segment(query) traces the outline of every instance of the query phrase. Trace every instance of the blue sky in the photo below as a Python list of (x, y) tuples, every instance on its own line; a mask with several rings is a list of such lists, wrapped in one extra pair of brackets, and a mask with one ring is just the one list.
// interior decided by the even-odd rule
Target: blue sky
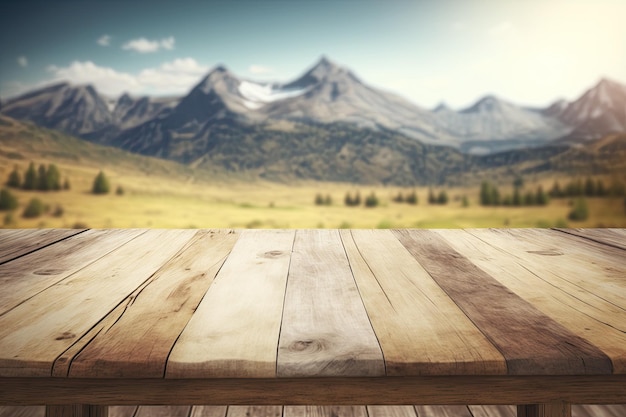
[(91, 83), (102, 93), (115, 96), (125, 91), (135, 94), (175, 95), (187, 93), (214, 65), (223, 64), (240, 77), (257, 80), (288, 81), (298, 76), (323, 55), (352, 70), (367, 84), (397, 93), (423, 107), (433, 107), (443, 100), (455, 109), (467, 106), (485, 94), (493, 94), (522, 105), (545, 106), (559, 98), (574, 99), (604, 76), (626, 84), (626, 0), (457, 0), (422, 1), (324, 0), (191, 1), (53, 0), (47, 1), (5, 0), (0, 7), (0, 97), (6, 98), (39, 86), (62, 80), (83, 84)]

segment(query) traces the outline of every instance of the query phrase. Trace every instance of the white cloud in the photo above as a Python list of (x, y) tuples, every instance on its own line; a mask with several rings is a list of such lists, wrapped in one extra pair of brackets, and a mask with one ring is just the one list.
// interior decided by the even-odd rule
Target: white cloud
[(127, 50), (132, 50), (141, 53), (149, 53), (158, 51), (160, 49), (165, 49), (170, 50), (174, 49), (175, 40), (172, 36), (159, 40), (149, 40), (145, 38), (140, 38), (129, 41), (122, 45), (122, 49)]
[(20, 56), (17, 58), (17, 62), (19, 65), (20, 66), (24, 68), (28, 66), (28, 61), (26, 57), (24, 56)]
[(274, 72), (275, 71), (271, 68), (265, 66), (252, 64), (248, 69), (248, 72), (252, 74), (258, 75), (261, 74), (270, 74)]
[[(209, 71), (209, 66), (201, 65), (192, 58), (180, 58), (172, 61), (166, 62), (155, 68), (146, 68), (135, 74), (121, 72), (111, 68), (99, 66), (90, 61), (81, 62), (76, 60), (66, 67), (60, 67), (52, 65), (46, 69), (53, 77), (38, 84), (49, 84), (54, 82), (67, 81), (73, 84), (92, 84), (100, 93), (111, 96), (117, 96), (125, 92), (138, 95), (148, 94), (153, 95), (181, 95), (186, 93)], [(3, 92), (7, 96), (23, 92), (33, 88), (35, 86), (13, 85), (6, 85)]]
[(106, 35), (102, 35), (97, 41), (98, 44), (102, 46), (108, 46), (110, 45), (111, 37), (112, 36), (108, 35), (104, 34)]

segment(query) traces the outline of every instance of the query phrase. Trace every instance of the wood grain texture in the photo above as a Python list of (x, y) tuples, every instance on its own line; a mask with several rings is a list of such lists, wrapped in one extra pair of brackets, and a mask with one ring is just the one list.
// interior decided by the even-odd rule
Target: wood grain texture
[(7, 263), (0, 265), (0, 288), (11, 288), (11, 291), (0, 291), (0, 316), (29, 298), (62, 280), (137, 236), (146, 231), (134, 229), (124, 230), (116, 230), (89, 230), (71, 237)]
[(172, 258), (150, 277), (150, 283), (129, 301), (121, 317), (117, 318), (112, 326), (97, 335), (80, 353), (72, 362), (70, 370), (70, 377), (101, 377), (114, 378), (122, 377), (136, 378), (163, 377), (165, 373), (165, 363), (174, 343), (184, 329), (236, 241), (238, 236), (232, 231), (226, 230), (222, 231), (200, 230), (177, 255)]
[(166, 378), (239, 377), (276, 377), (276, 356), (287, 276), (295, 231), (265, 231), (247, 230), (242, 232), (231, 253), (171, 352), (167, 365)]
[(229, 406), (227, 412), (226, 417), (281, 417), (283, 413), (283, 406)]
[(33, 378), (0, 378), (0, 405), (18, 405), (84, 403), (93, 403), (113, 405), (203, 404), (208, 405), (311, 405), (355, 405), (440, 404), (455, 405), (478, 404), (530, 404), (559, 400), (572, 403), (595, 404), (626, 404), (626, 375), (599, 375), (589, 376), (508, 376), (390, 377), (298, 378), (168, 379), (123, 379)]
[(134, 417), (188, 417), (191, 411), (191, 406), (140, 406), (137, 411)]
[(387, 375), (419, 375), (504, 374), (506, 370), (504, 358), (432, 279), (428, 274), (400, 243), (390, 231), (342, 230), (341, 235), (360, 293), (384, 354)]
[(46, 411), (45, 413), (46, 417), (108, 417), (108, 406), (99, 406), (79, 404), (75, 404), (73, 405), (52, 405), (46, 406)]
[(508, 405), (470, 405), (468, 407), (473, 417), (516, 417), (517, 413), (517, 410), (516, 406)]
[(0, 243), (0, 264), (4, 263), (52, 244), (74, 235), (81, 233), (85, 229), (26, 229), (14, 233), (10, 233), (8, 239)]
[(193, 406), (191, 411), (190, 417), (226, 417), (227, 410), (228, 406)]
[(608, 374), (612, 372), (611, 360), (599, 349), (584, 339), (574, 334), (521, 298), (450, 247), (440, 235), (428, 230), (398, 230), (394, 232), (402, 243), (464, 312), (494, 344), (506, 359), (508, 373), (512, 375), (555, 375)]
[(368, 417), (366, 407), (364, 406), (285, 406), (284, 409), (283, 417)]
[(559, 285), (565, 279), (582, 290), (596, 295), (613, 304), (621, 309), (626, 310), (626, 280), (623, 279), (626, 274), (626, 257), (623, 250), (557, 231), (536, 229), (470, 229), (469, 232), (493, 245), (502, 247), (520, 260), (529, 270), (540, 274), (548, 268), (552, 268), (559, 271), (561, 278), (555, 285)]
[(626, 250), (626, 234), (624, 234), (622, 229), (597, 229), (587, 228), (583, 229), (577, 228), (564, 229), (558, 228), (560, 229), (554, 229), (561, 232), (581, 237), (593, 241), (615, 247), (616, 248)]
[(444, 237), (449, 245), (481, 269), (496, 279), (510, 290), (565, 327), (572, 332), (586, 339), (601, 349), (612, 361), (614, 373), (626, 373), (626, 312), (593, 293), (584, 290), (570, 281), (571, 274), (562, 271), (562, 263), (556, 260), (561, 257), (550, 257), (548, 262), (535, 262), (535, 266), (530, 269), (526, 257), (538, 257), (525, 251), (509, 253), (508, 245), (491, 244), (487, 234), (480, 238), (471, 233), (454, 230), (437, 230), (436, 233)]
[(0, 406), (0, 417), (45, 417), (45, 406)]
[(369, 417), (417, 417), (415, 409), (413, 406), (405, 405), (389, 406), (367, 405), (367, 413)]
[(383, 357), (377, 340), (358, 292), (338, 231), (334, 230), (299, 230), (296, 234), (291, 261), (284, 305), (277, 361), (277, 377), (331, 376), (381, 376), (385, 374)]
[(418, 417), (474, 417), (466, 406), (456, 405), (437, 405), (433, 406), (429, 405), (419, 405), (415, 407)]
[(571, 405), (567, 403), (559, 402), (557, 403), (552, 403), (528, 405), (517, 405), (517, 417), (571, 417)]
[[(79, 339), (121, 302), (131, 292), (145, 281), (182, 247), (196, 232), (192, 230), (150, 230), (77, 272), (70, 277), (38, 294), (0, 317), (0, 376), (44, 376), (51, 375), (54, 360)], [(167, 245), (157, 245), (153, 243), (167, 241)]]

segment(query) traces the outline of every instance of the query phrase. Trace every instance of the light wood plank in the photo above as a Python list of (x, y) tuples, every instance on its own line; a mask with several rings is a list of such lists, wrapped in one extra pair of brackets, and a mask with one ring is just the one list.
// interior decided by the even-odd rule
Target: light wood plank
[(138, 407), (136, 406), (109, 406), (109, 417), (134, 417)]
[(423, 375), (506, 374), (506, 365), (503, 357), (497, 350), (433, 280), (390, 231), (342, 230), (341, 235), (358, 287), (384, 355), (387, 375)]
[(85, 229), (26, 229), (11, 236), (8, 242), (4, 242), (0, 247), (0, 264), (4, 263), (62, 240), (74, 235), (81, 233)]
[(11, 288), (11, 291), (0, 291), (0, 316), (26, 300), (67, 277), (127, 242), (145, 231), (136, 229), (118, 230), (89, 230), (4, 264), (0, 265), (0, 288)]
[(418, 417), (473, 417), (469, 410), (466, 406), (454, 405), (419, 405), (415, 407)]
[(0, 417), (45, 417), (45, 406), (0, 406)]
[(281, 417), (283, 413), (283, 406), (229, 406), (226, 417)]
[(191, 411), (190, 417), (226, 417), (227, 406), (193, 406)]
[(265, 230), (245, 230), (240, 236), (231, 253), (171, 352), (166, 371), (166, 378), (235, 377), (274, 377), (276, 373), (276, 355), (287, 276), (295, 231)]
[(507, 405), (470, 405), (468, 407), (473, 417), (516, 417), (517, 413), (517, 410), (515, 406)]
[(137, 411), (134, 417), (188, 417), (191, 410), (191, 406), (139, 406)]
[(284, 409), (283, 417), (367, 417), (367, 411), (365, 406), (285, 406)]
[(572, 228), (568, 229), (554, 229), (561, 232), (577, 236), (600, 243), (626, 250), (626, 235), (617, 229), (602, 229), (598, 228), (594, 229), (591, 228), (587, 229), (579, 229)]
[(128, 377), (132, 378), (155, 377), (163, 377), (165, 372), (165, 364), (172, 347), (193, 314), (236, 241), (238, 236), (235, 232), (227, 230), (222, 231), (200, 230), (177, 255), (159, 269), (150, 279), (150, 284), (132, 299), (123, 313), (110, 328), (96, 336), (71, 363), (70, 377), (107, 377), (111, 378)]
[[(0, 376), (42, 376), (51, 375), (54, 360), (79, 339), (122, 301), (131, 292), (145, 281), (182, 247), (197, 232), (192, 230), (149, 230), (68, 278), (42, 292), (0, 317)], [(159, 244), (166, 241), (167, 245)]]
[(400, 406), (402, 405), (394, 406), (383, 406), (371, 405), (367, 407), (367, 413), (369, 417), (418, 417), (415, 410), (413, 406)]
[(559, 286), (565, 280), (585, 291), (596, 295), (622, 309), (626, 310), (626, 282), (623, 278), (626, 274), (626, 257), (622, 250), (602, 244), (568, 235), (558, 231), (535, 229), (469, 229), (468, 232), (492, 245), (504, 248), (514, 256), (530, 270), (540, 275), (550, 270), (556, 273), (548, 275), (550, 279), (557, 275), (561, 278), (553, 284)]
[(337, 230), (299, 230), (296, 234), (289, 272), (278, 351), (277, 372), (278, 377), (303, 376), (381, 376), (385, 374), (383, 356), (357, 289), (339, 234)]
[(572, 405), (572, 417), (622, 417), (626, 416), (626, 404), (616, 404), (612, 405)]
[(610, 374), (612, 370), (611, 361), (603, 352), (586, 340), (574, 334), (507, 288), (450, 247), (444, 238), (430, 230), (398, 230), (394, 232), (402, 243), (464, 312), (497, 347), (506, 359), (508, 373), (514, 375)]
[(574, 333), (590, 341), (608, 355), (613, 364), (613, 373), (626, 373), (626, 312), (594, 294), (584, 290), (569, 281), (570, 274), (560, 272), (561, 262), (545, 262), (529, 269), (529, 264), (518, 256), (537, 256), (523, 252), (510, 253), (508, 245), (492, 245), (486, 234), (480, 239), (472, 234), (456, 230), (437, 230), (436, 233), (444, 237), (448, 244), (484, 271), (489, 274), (516, 294), (531, 303), (538, 309)]

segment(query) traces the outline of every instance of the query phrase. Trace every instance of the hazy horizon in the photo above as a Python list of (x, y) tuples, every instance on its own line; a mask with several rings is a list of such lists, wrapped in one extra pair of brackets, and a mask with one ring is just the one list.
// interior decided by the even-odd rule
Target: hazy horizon
[(53, 4), (32, 1), (7, 3), (0, 20), (0, 97), (5, 99), (44, 85), (65, 81), (75, 84), (93, 84), (100, 93), (118, 97), (123, 91), (133, 95), (184, 95), (213, 67), (223, 64), (239, 77), (252, 80), (285, 82), (295, 79), (323, 56), (352, 71), (367, 84), (399, 95), (422, 107), (432, 108), (442, 102), (456, 109), (469, 106), (482, 97), (490, 94), (523, 106), (545, 107), (558, 99), (574, 100), (604, 77), (626, 84), (626, 48), (620, 48), (619, 40), (626, 40), (626, 29), (619, 20), (626, 14), (626, 3), (615, 0), (589, 1), (447, 1), (427, 3), (406, 1), (377, 2), (348, 0), (334, 1), (200, 2), (196, 1), (160, 2), (135, 1), (130, 3), (93, 1), (81, 2), (62, 0)]

